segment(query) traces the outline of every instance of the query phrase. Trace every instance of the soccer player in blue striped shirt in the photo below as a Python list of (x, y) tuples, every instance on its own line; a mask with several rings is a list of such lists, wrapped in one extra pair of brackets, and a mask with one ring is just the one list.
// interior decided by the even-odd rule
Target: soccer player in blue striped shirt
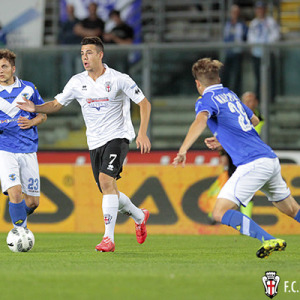
[(0, 51), (0, 174), (1, 188), (3, 193), (9, 195), (9, 211), (12, 222), (15, 226), (27, 227), (27, 215), (31, 214), (39, 206), (40, 186), (39, 170), (36, 153), (38, 146), (38, 134), (36, 126), (44, 122), (47, 118), (45, 114), (30, 113), (23, 111), (16, 106), (18, 101), (23, 101), (22, 97), (25, 97), (36, 104), (43, 104), (44, 102), (35, 86), (31, 82), (20, 80), (15, 74), (16, 69), (15, 64), (16, 54), (6, 48)]

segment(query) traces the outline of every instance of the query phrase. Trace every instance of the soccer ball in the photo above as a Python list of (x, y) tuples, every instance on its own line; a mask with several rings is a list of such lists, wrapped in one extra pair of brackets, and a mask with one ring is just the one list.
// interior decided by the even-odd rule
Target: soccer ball
[(19, 227), (15, 227), (8, 233), (7, 240), (7, 244), (9, 249), (14, 252), (27, 252), (33, 248), (35, 241), (35, 239), (33, 233), (27, 228), (21, 227), (17, 226)]

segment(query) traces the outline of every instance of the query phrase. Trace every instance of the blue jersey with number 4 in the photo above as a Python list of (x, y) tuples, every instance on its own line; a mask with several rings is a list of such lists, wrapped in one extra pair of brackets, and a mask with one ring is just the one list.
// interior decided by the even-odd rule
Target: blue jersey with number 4
[(21, 110), (16, 106), (18, 101), (22, 102), (24, 97), (38, 105), (43, 104), (44, 102), (35, 86), (30, 82), (20, 80), (16, 77), (13, 85), (9, 86), (0, 86), (0, 150), (16, 153), (27, 153), (36, 152), (38, 147), (38, 138), (37, 127), (35, 126), (28, 129), (21, 129), (18, 125), (17, 119), (21, 116), (30, 119), (36, 117), (36, 113), (31, 113)]
[(234, 164), (236, 166), (248, 163), (259, 158), (265, 157), (270, 158), (274, 158), (277, 156), (270, 147), (263, 142), (254, 128), (250, 120), (254, 113), (245, 105), (240, 100), (237, 95), (221, 84), (217, 84), (206, 88), (202, 96), (197, 100), (195, 108), (197, 114), (203, 111), (208, 111), (208, 119), (207, 124), (209, 128), (221, 144), (226, 152), (230, 155)]

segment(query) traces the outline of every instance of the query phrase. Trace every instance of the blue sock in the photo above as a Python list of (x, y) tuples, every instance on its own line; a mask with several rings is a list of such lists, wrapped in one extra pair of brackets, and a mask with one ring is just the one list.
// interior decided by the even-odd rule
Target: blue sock
[(276, 238), (272, 236), (265, 231), (257, 224), (251, 219), (245, 215), (238, 211), (232, 210), (228, 210), (223, 216), (221, 223), (225, 225), (230, 226), (240, 231), (240, 233), (255, 238), (259, 239), (262, 242), (266, 240), (274, 239)]
[(12, 222), (14, 225), (15, 226), (27, 227), (27, 215), (25, 207), (25, 202), (23, 199), (23, 201), (19, 203), (15, 203), (9, 202), (9, 211)]
[(300, 209), (294, 219), (300, 223)]

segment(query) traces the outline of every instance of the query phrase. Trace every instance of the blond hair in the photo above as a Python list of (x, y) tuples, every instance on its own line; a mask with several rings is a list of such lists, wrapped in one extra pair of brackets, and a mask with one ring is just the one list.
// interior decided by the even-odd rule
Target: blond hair
[(204, 86), (208, 86), (219, 83), (219, 74), (220, 70), (223, 66), (223, 65), (220, 61), (216, 60), (212, 60), (211, 58), (202, 58), (193, 64), (192, 69), (192, 73), (195, 79), (201, 82)]

